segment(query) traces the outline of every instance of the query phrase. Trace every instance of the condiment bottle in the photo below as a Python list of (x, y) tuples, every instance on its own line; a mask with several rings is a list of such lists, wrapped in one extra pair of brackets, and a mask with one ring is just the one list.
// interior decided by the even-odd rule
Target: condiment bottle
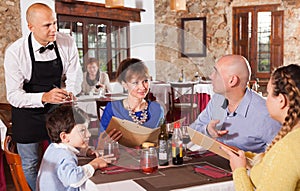
[(180, 127), (180, 122), (178, 122), (174, 124), (174, 129), (172, 137), (172, 161), (173, 165), (179, 165), (183, 164), (183, 156), (182, 133)]

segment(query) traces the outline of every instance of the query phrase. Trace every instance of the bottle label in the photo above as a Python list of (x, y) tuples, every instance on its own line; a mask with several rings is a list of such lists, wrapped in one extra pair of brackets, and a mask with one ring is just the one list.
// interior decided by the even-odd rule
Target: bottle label
[(168, 158), (167, 157), (167, 153), (159, 153), (159, 154), (158, 158), (159, 156), (159, 160), (167, 160)]

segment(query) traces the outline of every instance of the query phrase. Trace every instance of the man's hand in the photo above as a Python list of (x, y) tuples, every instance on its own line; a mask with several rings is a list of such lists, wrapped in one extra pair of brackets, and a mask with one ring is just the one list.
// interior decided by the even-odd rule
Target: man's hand
[(228, 130), (216, 130), (216, 125), (221, 121), (219, 120), (211, 120), (207, 126), (207, 131), (212, 138), (217, 138), (222, 136), (228, 133)]
[(73, 94), (66, 91), (67, 90), (56, 88), (54, 88), (48, 92), (45, 92), (42, 97), (42, 102), (45, 103), (50, 103), (54, 104), (61, 103), (65, 101), (69, 101), (73, 99)]

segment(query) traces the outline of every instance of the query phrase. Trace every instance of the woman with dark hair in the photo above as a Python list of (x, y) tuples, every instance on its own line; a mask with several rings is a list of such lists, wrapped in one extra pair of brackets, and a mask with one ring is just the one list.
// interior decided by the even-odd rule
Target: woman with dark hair
[[(150, 78), (148, 69), (142, 60), (134, 58), (129, 58), (122, 61), (119, 66), (117, 72), (117, 79), (118, 81), (128, 93), (128, 95), (126, 99), (111, 102), (107, 104), (101, 119), (100, 128), (100, 134), (106, 130), (111, 119), (114, 116), (121, 119), (125, 119), (136, 123), (143, 126), (150, 128), (156, 128), (160, 126), (160, 123), (164, 117), (164, 112), (162, 107), (159, 103), (154, 101), (150, 101), (145, 99), (149, 91), (150, 85), (149, 77)], [(122, 135), (121, 132), (117, 132), (115, 129), (107, 133), (111, 138), (116, 141), (120, 139)], [(98, 149), (100, 144), (98, 142)]]
[(300, 191), (300, 152), (299, 148), (300, 142), (300, 65), (291, 64), (291, 65), (281, 67), (274, 71), (269, 81), (267, 88), (268, 95), (266, 103), (271, 117), (281, 123), (282, 127), (273, 141), (268, 147), (265, 153), (258, 154), (254, 158), (250, 174), (250, 178), (247, 174), (245, 153), (242, 151), (238, 151), (238, 155), (225, 148), (222, 149), (226, 151), (230, 158), (230, 165), (232, 169), (235, 186), (236, 191), (246, 191), (250, 190), (263, 191)]
[(96, 93), (100, 90), (98, 89), (101, 88), (107, 92), (112, 92), (111, 85), (110, 87), (110, 82), (108, 74), (99, 70), (99, 62), (97, 59), (93, 58), (89, 58), (87, 62), (86, 68), (86, 72), (83, 75), (82, 90), (82, 94), (85, 94)]

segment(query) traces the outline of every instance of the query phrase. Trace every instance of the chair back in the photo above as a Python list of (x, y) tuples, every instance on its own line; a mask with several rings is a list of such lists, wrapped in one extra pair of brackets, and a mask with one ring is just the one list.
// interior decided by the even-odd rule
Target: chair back
[[(183, 117), (182, 114), (184, 115), (186, 114), (188, 118), (186, 119), (186, 123), (188, 123), (194, 120), (193, 114), (196, 109), (198, 108), (197, 103), (197, 99), (196, 101), (197, 96), (194, 95), (194, 83), (171, 83), (171, 91), (169, 99), (169, 103), (170, 107), (169, 109), (174, 117), (173, 116), (173, 121), (177, 120)], [(178, 118), (178, 112), (180, 116)]]
[(11, 136), (6, 136), (4, 143), (4, 150), (6, 159), (8, 164), (10, 168), (10, 170), (14, 184), (17, 191), (32, 191), (27, 183), (22, 167), (21, 157), (20, 156), (17, 152), (16, 144), (13, 142)]
[(12, 126), (11, 117), (12, 106), (8, 103), (0, 103), (0, 118), (6, 126), (8, 128), (10, 128)]

